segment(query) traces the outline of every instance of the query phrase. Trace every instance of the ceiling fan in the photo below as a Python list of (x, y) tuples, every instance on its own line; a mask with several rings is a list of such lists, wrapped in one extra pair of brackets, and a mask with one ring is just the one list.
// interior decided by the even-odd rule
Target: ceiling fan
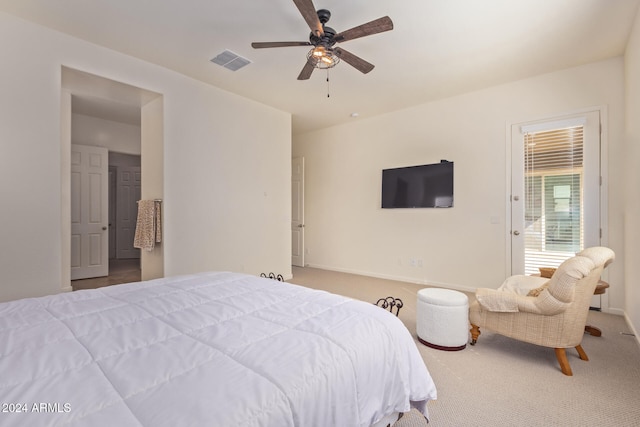
[(391, 30), (393, 29), (393, 21), (387, 16), (383, 17), (339, 33), (325, 25), (331, 17), (330, 11), (323, 9), (316, 11), (312, 0), (293, 0), (311, 30), (309, 41), (277, 42), (253, 42), (252, 47), (257, 49), (266, 48), (301, 46), (314, 46), (307, 55), (307, 60), (297, 80), (308, 80), (315, 68), (325, 69), (334, 67), (341, 59), (358, 70), (366, 74), (373, 69), (374, 65), (351, 53), (339, 47), (334, 47), (335, 44)]

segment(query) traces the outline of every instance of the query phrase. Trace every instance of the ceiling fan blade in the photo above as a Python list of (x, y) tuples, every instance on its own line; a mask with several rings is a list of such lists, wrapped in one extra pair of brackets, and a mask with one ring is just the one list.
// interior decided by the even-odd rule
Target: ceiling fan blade
[(319, 19), (314, 5), (312, 0), (293, 0), (298, 9), (310, 28), (313, 34), (320, 38), (324, 33), (323, 26)]
[(305, 80), (309, 79), (315, 67), (313, 64), (308, 61), (307, 61), (304, 66), (297, 79), (300, 80)]
[(291, 41), (293, 42), (254, 42), (250, 45), (255, 49), (266, 48), (289, 47), (294, 46), (311, 46), (311, 43), (305, 41), (297, 42)]
[(380, 18), (361, 25), (342, 32), (333, 37), (336, 42), (342, 42), (387, 31), (393, 30), (393, 21), (387, 16)]
[(365, 74), (371, 71), (375, 66), (359, 57), (341, 48), (337, 47), (338, 48), (334, 48), (334, 52), (339, 58), (355, 68)]

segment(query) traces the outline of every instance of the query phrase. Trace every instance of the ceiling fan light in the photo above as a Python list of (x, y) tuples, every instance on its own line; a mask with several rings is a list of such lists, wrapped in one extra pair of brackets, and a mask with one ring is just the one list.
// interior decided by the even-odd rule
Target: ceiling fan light
[(322, 69), (333, 68), (341, 59), (335, 54), (331, 48), (326, 48), (323, 46), (317, 46), (311, 49), (307, 55), (308, 62), (316, 68)]
[(333, 64), (333, 62), (334, 62), (332, 58), (328, 56), (325, 56), (321, 58), (322, 59), (320, 60), (329, 65)]
[(312, 48), (312, 53), (311, 53), (314, 58), (321, 59), (325, 57), (326, 57), (327, 53), (324, 47), (322, 46), (318, 46), (313, 49)]

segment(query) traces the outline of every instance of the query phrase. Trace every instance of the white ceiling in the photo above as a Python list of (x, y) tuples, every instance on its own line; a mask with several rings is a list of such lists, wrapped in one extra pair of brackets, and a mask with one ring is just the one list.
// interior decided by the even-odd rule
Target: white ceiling
[[(640, 0), (314, 0), (316, 9), (325, 8), (333, 13), (328, 25), (339, 32), (386, 15), (394, 21), (395, 30), (339, 44), (345, 49), (376, 65), (373, 71), (365, 75), (343, 62), (330, 71), (328, 84), (326, 71), (316, 70), (307, 82), (296, 79), (306, 60), (307, 46), (254, 50), (250, 44), (254, 41), (308, 41), (309, 29), (292, 0), (54, 0), (0, 0), (0, 10), (171, 69), (224, 89), (292, 113), (294, 134), (354, 120), (352, 112), (363, 118), (498, 84), (622, 55)], [(235, 72), (214, 64), (209, 60), (226, 49), (249, 59), (251, 64)], [(92, 109), (91, 98), (77, 105)]]

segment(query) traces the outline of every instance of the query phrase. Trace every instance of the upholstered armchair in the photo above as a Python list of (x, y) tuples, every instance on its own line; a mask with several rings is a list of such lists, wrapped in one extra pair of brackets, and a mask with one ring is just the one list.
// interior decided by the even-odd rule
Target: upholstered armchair
[(475, 345), (480, 334), (480, 328), (485, 328), (502, 335), (526, 342), (555, 349), (555, 353), (562, 372), (570, 376), (572, 372), (566, 353), (566, 348), (575, 348), (582, 360), (589, 360), (581, 346), (591, 298), (598, 283), (603, 269), (613, 261), (615, 256), (611, 249), (604, 247), (591, 247), (580, 252), (560, 265), (550, 279), (530, 276), (513, 276), (507, 279), (499, 289), (478, 288), (476, 292), (476, 301), (471, 304), (469, 310), (469, 317), (471, 325), (471, 345)]

